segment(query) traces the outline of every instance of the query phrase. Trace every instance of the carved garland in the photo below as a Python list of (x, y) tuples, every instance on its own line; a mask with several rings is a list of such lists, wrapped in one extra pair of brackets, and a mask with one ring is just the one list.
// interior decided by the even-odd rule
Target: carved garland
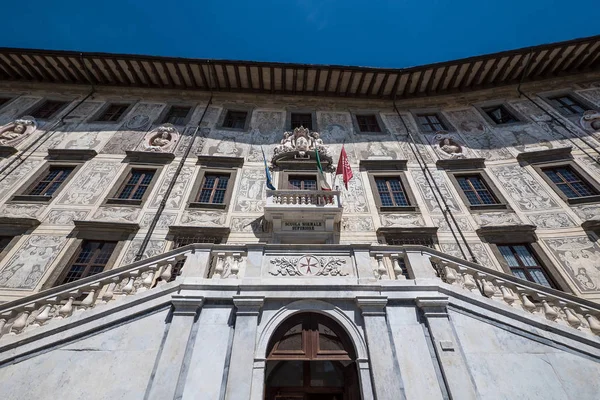
[(275, 266), (275, 270), (269, 273), (275, 276), (348, 276), (347, 272), (342, 271), (341, 266), (347, 262), (337, 257), (321, 258), (311, 255), (305, 255), (297, 258), (290, 258), (280, 257), (272, 259), (270, 263)]

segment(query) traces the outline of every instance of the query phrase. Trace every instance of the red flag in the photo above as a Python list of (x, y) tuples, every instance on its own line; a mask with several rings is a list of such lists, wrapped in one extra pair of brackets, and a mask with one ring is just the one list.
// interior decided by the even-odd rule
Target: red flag
[(347, 191), (348, 189), (348, 183), (353, 176), (353, 172), (352, 172), (346, 152), (343, 145), (342, 148), (336, 171), (336, 175), (343, 175), (343, 181)]

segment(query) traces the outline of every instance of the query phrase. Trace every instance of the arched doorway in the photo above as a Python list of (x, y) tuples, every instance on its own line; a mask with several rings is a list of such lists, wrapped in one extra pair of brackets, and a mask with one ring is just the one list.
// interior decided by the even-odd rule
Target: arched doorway
[(302, 313), (294, 316), (285, 321), (275, 332), (269, 343), (265, 379), (265, 400), (360, 400), (360, 393), (355, 363), (356, 357), (354, 347), (345, 331), (333, 320), (323, 315), (314, 313)]

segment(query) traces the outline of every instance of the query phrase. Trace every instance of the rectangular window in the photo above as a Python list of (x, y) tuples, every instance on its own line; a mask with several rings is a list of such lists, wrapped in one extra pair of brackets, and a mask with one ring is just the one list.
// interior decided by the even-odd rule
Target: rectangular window
[(519, 120), (514, 117), (504, 106), (500, 105), (499, 106), (487, 107), (482, 108), (485, 113), (498, 125), (519, 122)]
[(581, 115), (586, 111), (585, 107), (568, 95), (558, 96), (549, 98), (553, 105), (560, 110), (566, 115)]
[(464, 193), (471, 205), (486, 205), (501, 204), (493, 194), (480, 175), (464, 175), (462, 176), (455, 176), (461, 189)]
[(162, 122), (165, 123), (170, 123), (174, 125), (184, 125), (186, 121), (188, 115), (192, 107), (175, 106), (171, 106)]
[(47, 100), (33, 111), (31, 113), (32, 116), (37, 119), (49, 119), (56, 115), (58, 111), (64, 107), (68, 102)]
[(8, 98), (0, 98), (0, 107), (1, 107), (5, 104), (9, 102), (12, 99)]
[(153, 179), (156, 170), (132, 169), (127, 178), (125, 183), (117, 196), (118, 199), (137, 200), (141, 200)]
[(527, 280), (542, 285), (549, 287), (556, 287), (549, 278), (544, 269), (533, 253), (529, 245), (525, 244), (517, 244), (515, 245), (498, 245), (498, 249), (511, 270), (512, 274), (519, 278)]
[(556, 167), (542, 168), (542, 170), (547, 176), (564, 194), (568, 199), (578, 198), (597, 195), (598, 193), (594, 188), (585, 181), (569, 166)]
[(245, 111), (234, 111), (228, 110), (225, 118), (223, 123), (223, 127), (227, 128), (238, 129), (244, 129), (246, 121), (247, 115), (248, 113)]
[(38, 196), (52, 196), (56, 191), (64, 182), (73, 171), (75, 167), (50, 167), (47, 173), (36, 182), (27, 193), (27, 195)]
[(200, 203), (219, 204), (224, 204), (227, 189), (230, 176), (229, 174), (205, 174), (196, 202)]
[(76, 254), (68, 265), (66, 274), (60, 284), (64, 284), (103, 272), (118, 242), (84, 240), (81, 245)]
[(393, 207), (408, 206), (410, 205), (402, 182), (399, 177), (376, 177), (375, 181), (381, 202), (382, 207)]
[(110, 104), (97, 119), (97, 121), (110, 122), (115, 122), (119, 120), (130, 106), (127, 104)]
[(356, 115), (356, 119), (358, 124), (359, 130), (362, 132), (381, 132), (381, 130), (375, 115)]
[(439, 117), (435, 112), (431, 114), (417, 114), (417, 118), (420, 125), (423, 131), (428, 132), (435, 132), (443, 130), (447, 130), (447, 129)]
[(308, 113), (291, 113), (291, 128), (292, 130), (296, 128), (301, 126), (310, 130), (311, 131), (313, 130), (312, 121), (312, 114)]
[(317, 190), (317, 181), (316, 176), (312, 175), (304, 176), (295, 175), (288, 177), (288, 185), (289, 189), (298, 190)]
[(420, 245), (432, 248), (434, 248), (434, 242), (433, 238), (429, 237), (423, 237), (415, 236), (411, 237), (390, 235), (386, 235), (385, 238), (386, 244), (391, 245)]
[(4, 251), (8, 245), (9, 245), (13, 238), (14, 237), (8, 236), (0, 236), (0, 252)]

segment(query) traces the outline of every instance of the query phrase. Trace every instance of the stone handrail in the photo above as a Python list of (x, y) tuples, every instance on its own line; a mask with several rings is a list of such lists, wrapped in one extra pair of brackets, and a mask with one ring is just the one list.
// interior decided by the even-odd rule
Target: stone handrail
[(429, 249), (422, 253), (428, 257), (439, 276), (445, 283), (459, 287), (474, 294), (486, 297), (512, 307), (523, 310), (528, 313), (540, 315), (548, 320), (596, 335), (600, 336), (600, 310), (597, 304), (577, 297), (561, 291), (518, 278), (512, 275), (494, 270)]
[(340, 202), (339, 198), (340, 192), (338, 191), (312, 190), (267, 190), (267, 206), (272, 205), (278, 206), (283, 205), (312, 206), (317, 206), (340, 207)]
[(99, 304), (105, 304), (115, 300), (119, 297), (132, 295), (149, 289), (159, 284), (164, 284), (172, 278), (173, 268), (178, 261), (186, 258), (186, 255), (194, 251), (194, 245), (190, 245), (166, 253), (65, 284), (13, 301), (5, 303), (0, 305), (0, 337), (6, 333), (17, 334), (22, 332), (29, 326), (33, 324), (40, 326), (45, 324), (53, 318), (68, 318), (74, 311), (93, 307)]
[[(54, 319), (69, 318), (74, 312), (113, 302), (117, 299), (145, 291), (166, 283), (174, 277), (174, 267), (179, 260), (187, 259), (183, 272), (184, 276), (213, 279), (232, 279), (243, 278), (249, 250), (263, 254), (275, 252), (288, 251), (301, 253), (312, 250), (314, 246), (269, 244), (259, 245), (226, 245), (192, 244), (153, 257), (53, 288), (13, 301), (0, 305), (0, 337), (4, 334), (20, 334), (33, 325), (43, 325)], [(481, 296), (514, 308), (543, 317), (550, 321), (595, 335), (600, 335), (600, 305), (584, 299), (457, 258), (427, 247), (413, 245), (397, 246), (363, 245), (327, 245), (329, 251), (352, 254), (366, 251), (373, 262), (372, 276), (376, 279), (391, 279), (399, 282), (408, 279), (440, 279), (444, 282), (476, 296)], [(193, 253), (206, 254), (202, 259), (189, 256)], [(254, 263), (261, 261), (255, 258)]]

